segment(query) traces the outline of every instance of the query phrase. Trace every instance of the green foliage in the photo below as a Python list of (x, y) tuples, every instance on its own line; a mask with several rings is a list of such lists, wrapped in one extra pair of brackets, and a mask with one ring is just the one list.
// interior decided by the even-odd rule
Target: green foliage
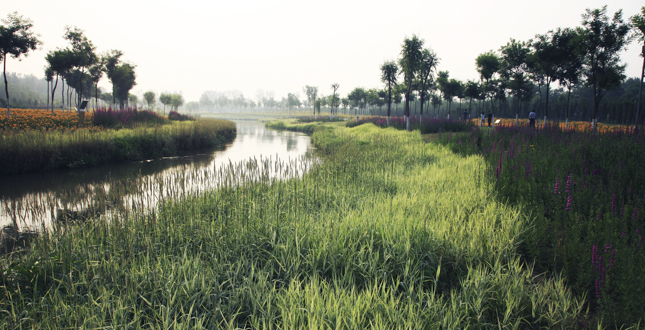
[(5, 87), (7, 114), (8, 117), (10, 114), (10, 99), (6, 74), (7, 56), (10, 55), (15, 59), (19, 58), (23, 55), (28, 56), (29, 52), (37, 49), (42, 43), (38, 38), (40, 36), (33, 33), (32, 29), (33, 25), (32, 21), (23, 17), (16, 12), (8, 14), (7, 18), (2, 20), (5, 25), (0, 25), (0, 59), (3, 63), (3, 72)]
[(422, 48), (424, 44), (424, 40), (418, 38), (415, 34), (410, 38), (405, 37), (400, 54), (399, 65), (401, 66), (401, 70), (404, 75), (405, 91), (405, 112), (406, 116), (410, 116), (409, 103), (411, 100), (411, 93), (413, 89), (413, 82), (421, 67), (423, 62), (423, 53)]
[(607, 91), (618, 87), (625, 78), (624, 74), (625, 66), (620, 64), (620, 60), (619, 53), (626, 48), (630, 39), (628, 34), (631, 27), (622, 20), (622, 10), (617, 11), (611, 20), (609, 18), (606, 13), (607, 8), (604, 5), (601, 9), (587, 9), (585, 14), (583, 14), (583, 31), (585, 39), (584, 46), (585, 53), (583, 74), (585, 77), (585, 85), (593, 88), (594, 94), (594, 107), (593, 118), (596, 119), (600, 102)]
[(632, 25), (634, 28), (635, 37), (641, 42), (645, 43), (645, 6), (643, 6), (640, 13), (636, 14), (631, 17), (631, 21)]
[(398, 71), (398, 67), (394, 61), (387, 61), (382, 64), (381, 69), (381, 80), (386, 86), (388, 94), (387, 99), (387, 114), (389, 117), (391, 113), (392, 93), (392, 88), (396, 86), (397, 80)]
[(42, 170), (91, 166), (120, 161), (137, 161), (165, 156), (173, 156), (181, 152), (219, 146), (235, 138), (235, 124), (229, 121), (209, 119), (150, 128), (141, 127), (116, 131), (90, 132), (85, 130), (71, 131), (28, 131), (3, 136), (0, 142), (0, 175), (11, 174)]
[[(13, 255), (2, 264), (3, 293), (0, 297), (1, 309), (13, 312), (0, 314), (0, 322), (11, 328), (102, 328), (130, 324), (144, 328), (333, 328), (354, 329), (377, 328), (397, 329), (476, 328), (571, 328), (583, 316), (581, 300), (574, 298), (559, 277), (539, 277), (520, 261), (517, 249), (530, 218), (520, 209), (508, 207), (492, 198), (492, 185), (471, 172), (485, 165), (481, 157), (462, 157), (441, 146), (425, 143), (419, 135), (365, 125), (353, 129), (317, 130), (312, 139), (323, 160), (272, 163), (268, 160), (253, 160), (217, 169), (213, 178), (197, 173), (179, 173), (182, 182), (218, 182), (219, 188), (197, 196), (187, 195), (181, 186), (163, 186), (164, 200), (151, 213), (122, 212), (112, 220), (101, 218), (78, 225), (61, 227), (36, 240), (31, 251)], [(280, 180), (270, 179), (273, 167), (287, 174), (306, 168), (310, 169), (300, 178)], [(124, 184), (133, 187), (152, 185), (157, 178), (140, 178)]]

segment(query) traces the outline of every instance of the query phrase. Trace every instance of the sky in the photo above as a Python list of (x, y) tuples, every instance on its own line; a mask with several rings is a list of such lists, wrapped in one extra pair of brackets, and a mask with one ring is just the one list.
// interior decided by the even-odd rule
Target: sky
[[(340, 95), (345, 95), (356, 87), (381, 88), (380, 67), (384, 61), (398, 59), (404, 38), (416, 35), (425, 41), (424, 46), (435, 51), (440, 59), (438, 70), (449, 71), (451, 78), (479, 80), (474, 60), (479, 54), (492, 50), (497, 50), (511, 39), (525, 41), (553, 29), (580, 26), (586, 8), (596, 9), (606, 5), (609, 17), (622, 8), (625, 21), (641, 10), (642, 0), (544, 0), (540, 1), (496, 0), (355, 1), (235, 0), (222, 1), (174, 0), (113, 0), (109, 1), (47, 0), (1, 0), (0, 17), (5, 18), (13, 10), (31, 20), (44, 45), (20, 61), (9, 58), (6, 71), (44, 76), (45, 56), (50, 51), (69, 46), (63, 38), (66, 25), (81, 28), (101, 53), (115, 48), (124, 52), (123, 59), (136, 65), (137, 84), (130, 93), (140, 96), (146, 91), (182, 93), (187, 102), (197, 100), (205, 90), (223, 91), (240, 90), (246, 98), (256, 99), (257, 90), (272, 91), (277, 99), (296, 92), (304, 99), (303, 86), (318, 86), (319, 94), (330, 95), (332, 83), (340, 83)], [(635, 40), (621, 56), (628, 77), (640, 76), (642, 60), (639, 56), (641, 47)], [(105, 90), (112, 90), (105, 76), (99, 84)]]

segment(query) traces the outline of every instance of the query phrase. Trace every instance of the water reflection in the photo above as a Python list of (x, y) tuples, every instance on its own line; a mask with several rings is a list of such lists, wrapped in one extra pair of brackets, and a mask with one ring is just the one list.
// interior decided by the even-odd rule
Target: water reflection
[(304, 134), (284, 131), (280, 132), (266, 129), (262, 123), (246, 121), (241, 121), (237, 123), (237, 138), (224, 149), (211, 152), (135, 163), (117, 164), (93, 168), (62, 171), (41, 172), (0, 178), (0, 226), (12, 224), (23, 229), (38, 229), (50, 226), (55, 220), (76, 221), (115, 212), (143, 211), (156, 205), (160, 200), (180, 198), (209, 189), (216, 189), (224, 185), (234, 185), (238, 179), (234, 173), (244, 173), (245, 179), (267, 181), (301, 175), (316, 162), (311, 153), (310, 138)]

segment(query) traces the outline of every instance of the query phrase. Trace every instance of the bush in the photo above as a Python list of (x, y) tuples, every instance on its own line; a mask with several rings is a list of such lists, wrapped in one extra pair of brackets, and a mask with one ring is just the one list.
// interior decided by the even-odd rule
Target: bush
[(187, 115), (183, 115), (174, 110), (169, 112), (168, 119), (174, 121), (194, 121), (195, 119), (194, 117)]
[(93, 125), (108, 128), (130, 128), (143, 125), (146, 126), (155, 126), (167, 124), (168, 120), (154, 112), (147, 110), (139, 110), (130, 108), (121, 110), (115, 110), (110, 107), (108, 108), (101, 108), (93, 111), (92, 122)]

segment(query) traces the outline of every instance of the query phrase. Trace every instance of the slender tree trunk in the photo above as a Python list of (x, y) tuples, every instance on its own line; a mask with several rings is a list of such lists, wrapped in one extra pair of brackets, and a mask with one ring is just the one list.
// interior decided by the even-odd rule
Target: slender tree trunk
[(643, 80), (645, 72), (645, 40), (642, 49), (642, 53), (641, 53), (644, 59), (643, 60), (643, 67), (642, 65), (640, 84), (638, 97), (635, 124), (635, 129), (637, 129), (639, 112), (640, 108), (642, 95), (643, 91)]
[[(47, 82), (47, 108), (45, 109), (49, 110), (49, 106), (50, 96), (49, 91), (50, 93), (50, 83), (52, 82), (48, 81)], [(52, 110), (52, 114), (53, 116), (53, 112)]]
[(51, 93), (51, 106), (52, 114), (54, 114), (54, 103), (55, 91), (57, 87), (59, 77), (58, 73), (56, 77), (56, 82), (53, 86)]
[(549, 108), (549, 102), (550, 86), (550, 82), (548, 78), (547, 77), (546, 86), (546, 99), (545, 112), (543, 125), (546, 125), (547, 121), (548, 112)]
[(390, 124), (391, 106), (392, 95), (391, 90), (391, 84), (388, 84), (388, 96), (387, 115), (387, 125), (389, 128)]
[(61, 107), (63, 110), (64, 112), (65, 108), (65, 96), (64, 92), (65, 88), (65, 81), (64, 76), (61, 80)]
[(11, 114), (10, 109), (10, 101), (8, 89), (8, 84), (6, 74), (6, 59), (7, 61), (6, 53), (4, 53), (3, 56), (3, 65), (4, 67), (3, 72), (5, 87), (6, 98), (7, 112), (7, 116), (8, 118)]

